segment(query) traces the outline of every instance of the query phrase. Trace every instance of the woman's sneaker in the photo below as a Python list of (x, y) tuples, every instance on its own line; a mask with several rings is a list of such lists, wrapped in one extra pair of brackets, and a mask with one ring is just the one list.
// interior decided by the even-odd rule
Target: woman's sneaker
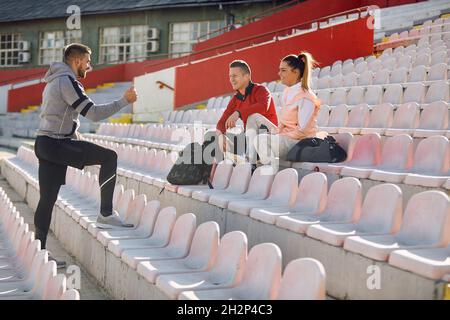
[(133, 224), (127, 223), (124, 222), (116, 211), (114, 211), (114, 213), (106, 217), (101, 214), (98, 215), (96, 225), (100, 228), (109, 229), (107, 228), (118, 227), (133, 228), (134, 226)]

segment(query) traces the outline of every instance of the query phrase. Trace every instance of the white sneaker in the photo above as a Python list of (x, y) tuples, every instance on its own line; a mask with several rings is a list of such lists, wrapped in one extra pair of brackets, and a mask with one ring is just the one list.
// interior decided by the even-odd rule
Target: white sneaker
[(133, 228), (134, 226), (133, 224), (127, 223), (124, 222), (116, 211), (111, 215), (106, 217), (101, 214), (98, 215), (96, 225), (100, 228), (106, 229), (114, 227), (118, 227)]

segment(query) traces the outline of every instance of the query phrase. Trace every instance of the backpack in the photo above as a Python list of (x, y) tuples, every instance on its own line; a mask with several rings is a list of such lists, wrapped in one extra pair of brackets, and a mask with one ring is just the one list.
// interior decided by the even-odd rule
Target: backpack
[[(201, 145), (196, 142), (188, 144), (179, 154), (179, 158), (178, 159), (171, 169), (167, 177), (168, 182), (174, 185), (185, 185), (208, 184), (210, 188), (213, 188), (209, 180), (213, 166), (213, 164), (206, 164), (203, 158), (203, 152), (206, 146), (212, 142), (206, 141)], [(201, 157), (201, 162), (196, 164), (194, 160), (199, 160), (199, 153)]]
[(324, 139), (316, 138), (308, 138), (300, 140), (296, 145), (289, 150), (287, 157), (287, 161), (298, 162), (309, 162), (318, 163), (323, 162), (330, 163), (343, 162), (347, 157), (346, 151), (340, 146), (332, 136), (328, 136)]

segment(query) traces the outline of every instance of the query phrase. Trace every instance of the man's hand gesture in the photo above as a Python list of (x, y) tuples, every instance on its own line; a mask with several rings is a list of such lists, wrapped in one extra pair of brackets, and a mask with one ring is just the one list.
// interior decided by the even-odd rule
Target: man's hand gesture
[(124, 96), (128, 103), (134, 103), (137, 99), (137, 93), (133, 85), (132, 87), (131, 87), (125, 91)]

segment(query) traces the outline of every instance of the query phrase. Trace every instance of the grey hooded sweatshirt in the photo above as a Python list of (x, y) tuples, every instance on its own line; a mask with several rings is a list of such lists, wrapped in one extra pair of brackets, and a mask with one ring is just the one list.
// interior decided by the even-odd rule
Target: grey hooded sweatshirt
[(44, 78), (45, 82), (47, 83), (43, 92), (43, 98), (40, 117), (40, 123), (37, 135), (60, 139), (69, 138), (77, 138), (77, 130), (80, 124), (78, 118), (79, 114), (95, 122), (109, 117), (128, 105), (127, 101), (124, 97), (119, 100), (104, 104), (96, 105), (85, 93), (84, 88), (80, 82), (76, 80), (76, 77), (72, 70), (66, 63), (60, 62), (56, 62), (51, 65)]

